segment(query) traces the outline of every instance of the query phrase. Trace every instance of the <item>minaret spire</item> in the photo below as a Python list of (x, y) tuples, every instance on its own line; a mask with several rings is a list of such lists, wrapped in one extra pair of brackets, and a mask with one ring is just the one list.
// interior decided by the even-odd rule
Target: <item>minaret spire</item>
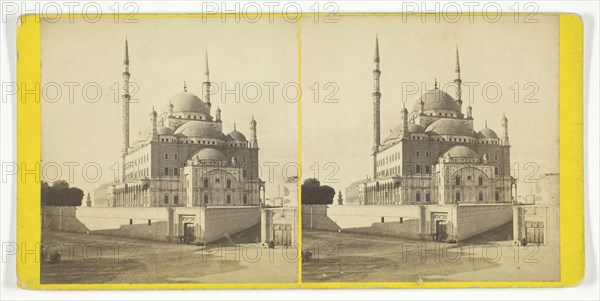
[(204, 82), (205, 90), (205, 101), (208, 107), (210, 114), (211, 104), (210, 99), (211, 89), (210, 74), (209, 70), (208, 53), (209, 52), (205, 51), (205, 73), (206, 81)]
[(462, 106), (462, 83), (459, 58), (459, 53), (458, 46), (456, 46), (456, 62), (455, 69), (456, 77), (454, 81), (454, 82), (457, 86), (456, 99), (459, 105)]
[(373, 166), (374, 178), (377, 179), (377, 154), (379, 150), (380, 144), (380, 101), (381, 97), (380, 88), (380, 77), (381, 73), (380, 69), (380, 65), (379, 46), (378, 37), (376, 34), (375, 49), (375, 53), (374, 57), (375, 69), (373, 70), (374, 84), (374, 92), (372, 93), (373, 103), (373, 120), (374, 132), (373, 149), (372, 147), (373, 155)]
[(509, 146), (510, 144), (508, 134), (508, 120), (504, 112), (501, 121), (501, 125), (503, 129), (503, 133), (502, 144), (506, 146)]
[(258, 148), (257, 135), (257, 123), (255, 120), (253, 114), (250, 123), (250, 136), (249, 147), (252, 148)]
[(121, 153), (122, 153), (122, 180), (124, 183), (126, 176), (126, 155), (128, 154), (129, 144), (129, 104), (130, 100), (129, 85), (130, 76), (129, 69), (129, 60), (128, 41), (126, 37), (125, 42), (125, 50), (123, 63), (124, 65), (124, 72), (122, 73), (123, 85), (123, 93), (121, 99), (123, 103), (123, 144)]

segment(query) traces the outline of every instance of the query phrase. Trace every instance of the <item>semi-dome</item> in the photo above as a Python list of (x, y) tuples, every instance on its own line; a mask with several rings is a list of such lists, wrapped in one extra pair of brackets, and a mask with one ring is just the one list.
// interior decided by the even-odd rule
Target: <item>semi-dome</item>
[[(403, 125), (401, 124), (392, 129), (389, 135), (384, 141), (385, 141), (397, 138), (403, 135)], [(417, 124), (411, 123), (409, 123), (408, 126), (409, 133), (424, 133), (424, 130), (425, 131), (423, 127)]]
[(228, 134), (228, 135), (232, 140), (237, 141), (247, 141), (246, 137), (240, 132), (236, 130), (233, 131)]
[(196, 159), (200, 161), (206, 161), (204, 160), (213, 161), (227, 161), (227, 157), (224, 154), (217, 150), (212, 148), (204, 148), (194, 153), (196, 154), (192, 155), (191, 159)]
[(459, 120), (446, 118), (442, 118), (432, 123), (426, 128), (426, 132), (432, 132), (439, 135), (450, 135), (469, 136), (473, 136), (473, 131), (469, 127)]
[(201, 138), (223, 139), (223, 134), (208, 123), (201, 121), (188, 121), (175, 130), (174, 135), (182, 135), (186, 137)]
[(465, 146), (459, 145), (452, 147), (443, 154), (442, 157), (461, 158), (478, 158), (479, 156), (477, 153), (470, 148)]
[(157, 133), (160, 135), (173, 135), (174, 131), (171, 128), (163, 126), (157, 126)]
[(454, 100), (450, 95), (445, 92), (437, 88), (433, 90), (429, 90), (422, 94), (418, 101), (414, 103), (413, 107), (413, 111), (420, 111), (420, 102), (423, 101), (425, 111), (432, 110), (445, 110), (454, 111), (460, 113), (461, 108), (457, 101)]
[(184, 112), (188, 112), (209, 114), (210, 111), (207, 105), (197, 96), (187, 91), (183, 91), (173, 96), (170, 100), (170, 104), (173, 104), (173, 113)]
[(483, 138), (498, 138), (497, 134), (491, 129), (487, 128), (482, 129), (478, 134), (478, 137)]

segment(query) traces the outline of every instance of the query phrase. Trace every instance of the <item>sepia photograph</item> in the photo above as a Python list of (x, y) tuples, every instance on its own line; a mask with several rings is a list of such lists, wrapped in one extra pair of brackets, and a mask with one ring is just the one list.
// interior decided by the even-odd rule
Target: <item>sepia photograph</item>
[(451, 20), (433, 15), (380, 15), (344, 17), (336, 23), (314, 22), (310, 17), (302, 19), (302, 158), (304, 169), (302, 180), (302, 280), (308, 283), (369, 282), (477, 282), (560, 281), (559, 194), (559, 19), (557, 15), (537, 15), (535, 21), (506, 17), (491, 20), (485, 16), (458, 16)]
[(238, 22), (231, 16), (196, 16), (185, 17), (140, 16), (137, 23), (115, 22), (110, 18), (90, 23), (82, 18), (41, 21), (41, 78), (42, 82), (41, 133), (42, 164), (41, 203), (42, 237), (40, 282), (46, 284), (267, 283), (294, 283), (298, 281), (298, 147), (298, 77), (297, 24), (281, 18), (265, 19), (258, 22)]

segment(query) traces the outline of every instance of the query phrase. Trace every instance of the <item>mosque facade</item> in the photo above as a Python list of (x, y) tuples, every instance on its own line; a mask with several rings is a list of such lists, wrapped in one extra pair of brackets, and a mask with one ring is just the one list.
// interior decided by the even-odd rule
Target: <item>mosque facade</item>
[(211, 85), (209, 77), (208, 54), (206, 58), (205, 81), (202, 85), (204, 94), (203, 99), (189, 91), (185, 83), (182, 90), (169, 99), (163, 111), (159, 113), (153, 108), (148, 117), (148, 128), (130, 143), (129, 116), (130, 112), (129, 69), (129, 51), (127, 40), (125, 46), (124, 71), (122, 75), (123, 83), (123, 140), (121, 152), (121, 176), (119, 180), (109, 185), (106, 190), (106, 205), (110, 207), (186, 207), (231, 206), (258, 206), (264, 191), (264, 182), (260, 180), (258, 170), (259, 147), (257, 137), (257, 123), (253, 117), (248, 122), (247, 133), (248, 137), (238, 130), (235, 124), (232, 132), (225, 134), (222, 129), (223, 122), (221, 109), (217, 107), (213, 114), (210, 98)]
[(355, 182), (346, 189), (346, 205), (408, 205), (511, 204), (513, 200), (513, 188), (516, 192), (516, 182), (510, 173), (510, 144), (508, 130), (508, 119), (504, 114), (500, 120), (499, 134), (485, 123), (485, 127), (475, 131), (473, 124), (474, 118), (472, 106), (468, 103), (464, 111), (461, 89), (462, 83), (458, 47), (456, 51), (455, 80), (456, 93), (454, 97), (439, 88), (436, 80), (433, 90), (424, 91), (409, 111), (404, 104), (398, 104), (399, 124), (391, 129), (385, 139), (381, 140), (380, 117), (380, 104), (382, 96), (379, 83), (381, 75), (379, 49), (379, 42), (376, 38), (375, 54), (373, 105), (373, 138), (372, 155), (373, 175)]

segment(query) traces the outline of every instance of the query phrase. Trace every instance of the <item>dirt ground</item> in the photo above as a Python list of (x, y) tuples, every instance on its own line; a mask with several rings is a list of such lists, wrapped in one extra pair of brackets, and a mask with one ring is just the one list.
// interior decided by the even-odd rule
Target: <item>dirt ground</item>
[[(303, 250), (309, 249), (315, 258), (311, 261), (302, 264), (303, 282), (404, 282), (449, 281), (558, 281), (560, 276), (559, 252), (557, 247), (539, 246), (518, 247), (512, 245), (512, 241), (506, 241), (506, 229), (499, 229), (499, 233), (485, 233), (485, 242), (475, 239), (459, 244), (414, 241), (392, 238), (371, 236), (360, 234), (303, 230)], [(505, 240), (496, 240), (491, 238), (500, 238)]]
[(285, 248), (266, 249), (254, 243), (240, 244), (215, 244), (205, 247), (138, 240), (126, 238), (51, 231), (44, 231), (42, 236), (45, 249), (50, 253), (55, 250), (60, 250), (62, 260), (58, 263), (52, 263), (46, 260), (41, 262), (41, 282), (45, 284), (54, 283), (213, 283), (257, 283), (261, 282), (272, 283), (297, 282), (297, 250), (293, 248)]

